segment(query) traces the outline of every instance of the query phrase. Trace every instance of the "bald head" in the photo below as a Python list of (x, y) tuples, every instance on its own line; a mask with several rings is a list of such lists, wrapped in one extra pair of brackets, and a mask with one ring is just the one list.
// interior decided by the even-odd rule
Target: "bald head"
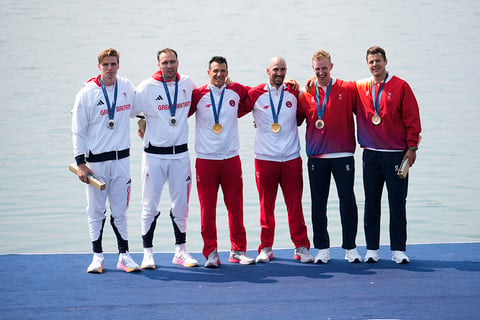
[(270, 59), (268, 63), (268, 68), (270, 68), (276, 65), (282, 65), (286, 67), (286, 62), (284, 58), (279, 56), (275, 56), (271, 58)]
[(286, 74), (287, 70), (286, 61), (282, 57), (276, 56), (270, 59), (268, 64), (267, 71), (269, 78), (270, 85), (274, 86), (274, 87), (278, 88), (283, 84)]

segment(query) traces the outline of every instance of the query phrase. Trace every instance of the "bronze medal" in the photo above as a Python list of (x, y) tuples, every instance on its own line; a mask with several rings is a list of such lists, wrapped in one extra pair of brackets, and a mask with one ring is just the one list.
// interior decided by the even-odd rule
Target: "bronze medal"
[(221, 124), (217, 123), (215, 124), (214, 124), (212, 129), (214, 133), (218, 134), (222, 132), (222, 128), (223, 129)]
[(315, 127), (320, 130), (324, 128), (325, 126), (325, 124), (323, 120), (322, 119), (318, 119), (315, 123)]
[(278, 123), (273, 123), (271, 127), (272, 132), (276, 133), (280, 132), (281, 128), (281, 125)]
[(378, 125), (380, 124), (382, 120), (380, 116), (378, 114), (374, 114), (376, 115), (372, 116), (372, 122), (374, 125)]

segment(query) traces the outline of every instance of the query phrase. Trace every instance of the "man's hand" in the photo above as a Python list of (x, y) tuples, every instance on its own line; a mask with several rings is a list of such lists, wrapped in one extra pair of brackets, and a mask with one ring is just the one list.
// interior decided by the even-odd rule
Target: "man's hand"
[(305, 85), (305, 89), (308, 91), (311, 87), (315, 85), (316, 77), (312, 76), (314, 77), (312, 77), (307, 80), (306, 79)]
[(298, 91), (300, 86), (299, 85), (296, 81), (297, 80), (292, 79), (288, 79), (286, 82), (286, 84), (291, 85), (294, 90), (297, 91)]
[(88, 177), (89, 175), (93, 175), (93, 171), (85, 164), (81, 164), (79, 165), (78, 166), (78, 174), (79, 180), (83, 182), (88, 184)]
[(416, 152), (409, 149), (406, 153), (402, 161), (408, 158), (411, 167), (412, 166), (413, 166), (416, 160)]
[(138, 135), (142, 140), (144, 137), (144, 136), (146, 128), (146, 120), (144, 119), (139, 119), (137, 123), (138, 123), (138, 127), (139, 127), (138, 131)]

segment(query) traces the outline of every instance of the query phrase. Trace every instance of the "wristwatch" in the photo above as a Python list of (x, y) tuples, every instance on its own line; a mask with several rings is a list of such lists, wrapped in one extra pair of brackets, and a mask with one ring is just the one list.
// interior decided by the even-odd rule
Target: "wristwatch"
[(418, 148), (417, 146), (413, 147), (409, 147), (408, 150), (410, 150), (414, 152), (415, 152), (419, 149)]

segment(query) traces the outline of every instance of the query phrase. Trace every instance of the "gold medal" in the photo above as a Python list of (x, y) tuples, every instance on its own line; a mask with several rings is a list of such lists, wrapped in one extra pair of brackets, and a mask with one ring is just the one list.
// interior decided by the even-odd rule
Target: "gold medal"
[(380, 124), (382, 120), (380, 116), (378, 114), (374, 114), (376, 115), (372, 116), (372, 122), (374, 125), (378, 125)]
[(276, 133), (280, 132), (281, 128), (281, 125), (278, 123), (273, 123), (271, 127), (272, 132)]
[(315, 127), (320, 130), (321, 128), (322, 130), (325, 126), (325, 124), (323, 120), (322, 119), (318, 119), (315, 123)]
[(214, 124), (212, 129), (214, 133), (218, 134), (222, 132), (222, 125), (218, 123)]

